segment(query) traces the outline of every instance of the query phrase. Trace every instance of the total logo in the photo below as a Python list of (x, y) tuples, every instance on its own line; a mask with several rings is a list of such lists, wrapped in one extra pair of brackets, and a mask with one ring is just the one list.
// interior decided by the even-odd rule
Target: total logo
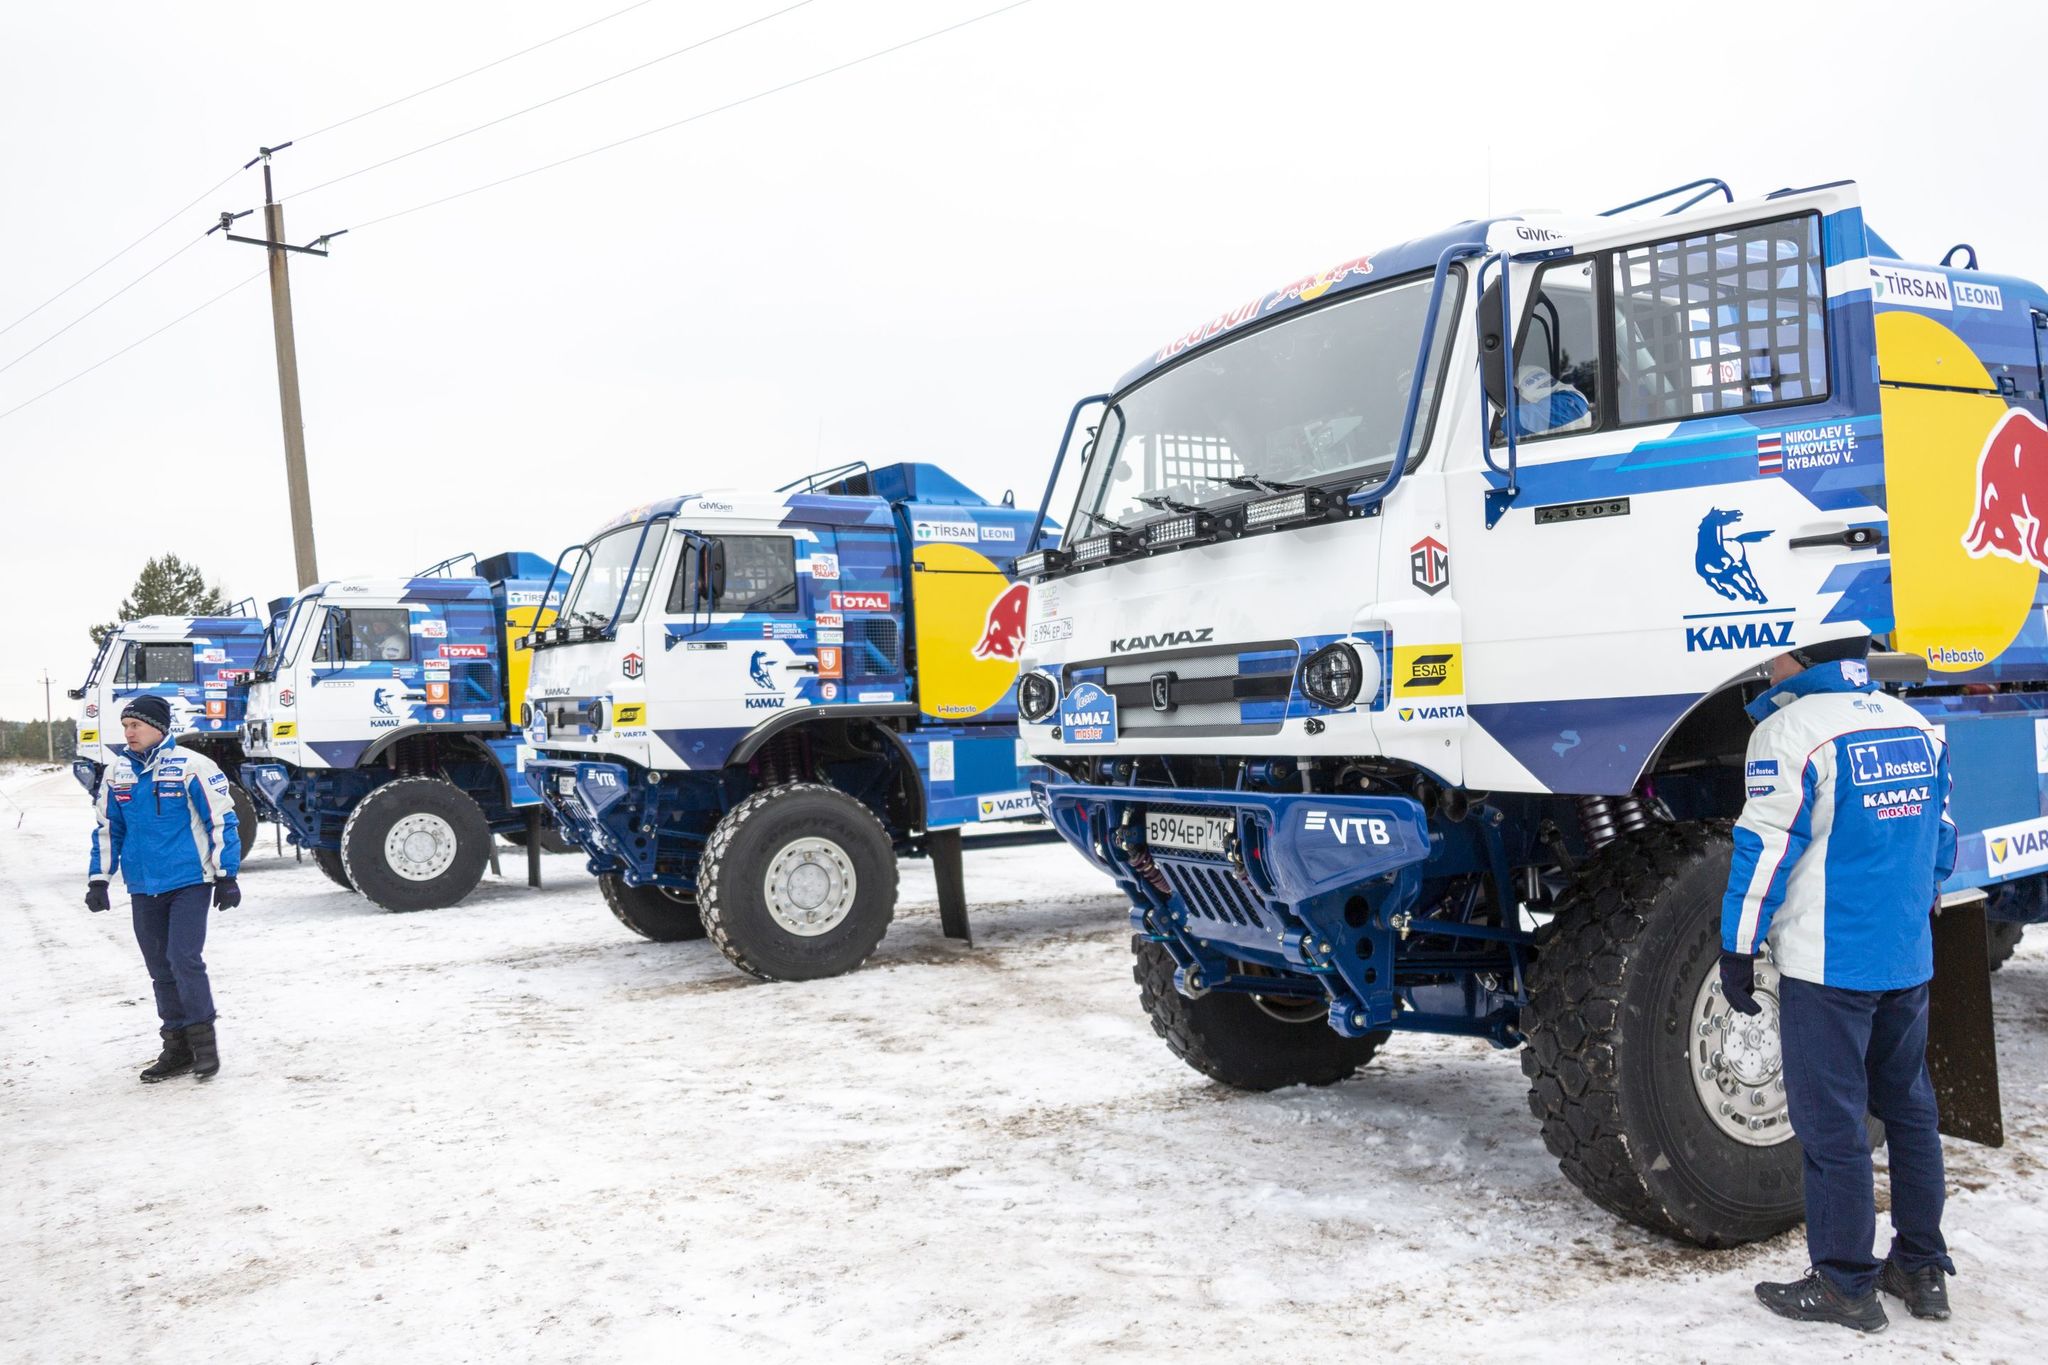
[(1368, 843), (1383, 846), (1392, 844), (1391, 828), (1384, 818), (1348, 815), (1317, 809), (1305, 811), (1303, 829), (1305, 833), (1326, 833), (1339, 844), (1363, 845)]
[(833, 612), (861, 611), (884, 612), (891, 610), (891, 594), (885, 591), (835, 591), (829, 593), (829, 605)]
[(439, 657), (451, 659), (487, 659), (489, 655), (489, 647), (482, 644), (441, 644), (438, 649)]

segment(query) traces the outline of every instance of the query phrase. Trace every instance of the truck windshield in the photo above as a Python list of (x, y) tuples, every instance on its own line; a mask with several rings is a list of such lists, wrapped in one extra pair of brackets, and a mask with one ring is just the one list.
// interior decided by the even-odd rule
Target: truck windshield
[[(1386, 478), (1394, 457), (1428, 306), (1430, 279), (1421, 278), (1313, 310), (1198, 355), (1125, 393), (1105, 414), (1082, 478), (1073, 534), (1130, 525), (1161, 513), (1299, 485), (1366, 485)], [(1412, 455), (1424, 450), (1431, 413), (1457, 311), (1463, 276), (1455, 271), (1425, 371)]]
[(666, 521), (622, 527), (593, 542), (568, 592), (561, 619), (600, 626), (615, 618), (622, 623), (636, 619), (657, 567), (668, 530)]

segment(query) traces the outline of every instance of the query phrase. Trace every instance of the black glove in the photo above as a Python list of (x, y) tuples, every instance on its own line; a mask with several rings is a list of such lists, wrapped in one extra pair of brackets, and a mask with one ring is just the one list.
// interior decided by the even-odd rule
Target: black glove
[(102, 912), (109, 909), (108, 882), (101, 880), (90, 881), (84, 902), (88, 909), (93, 912)]
[(228, 875), (215, 880), (212, 906), (218, 910), (227, 910), (237, 907), (241, 901), (241, 894), (236, 878)]
[(1721, 955), (1719, 969), (1724, 997), (1737, 1012), (1746, 1015), (1760, 1014), (1762, 1008), (1754, 999), (1754, 956), (1725, 951)]

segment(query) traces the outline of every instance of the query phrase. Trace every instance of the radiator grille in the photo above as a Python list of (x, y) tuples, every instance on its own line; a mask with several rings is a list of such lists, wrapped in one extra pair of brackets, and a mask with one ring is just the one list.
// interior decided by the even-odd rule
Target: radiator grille
[(1258, 901), (1230, 867), (1222, 864), (1197, 863), (1160, 859), (1160, 864), (1190, 917), (1243, 928), (1272, 930)]

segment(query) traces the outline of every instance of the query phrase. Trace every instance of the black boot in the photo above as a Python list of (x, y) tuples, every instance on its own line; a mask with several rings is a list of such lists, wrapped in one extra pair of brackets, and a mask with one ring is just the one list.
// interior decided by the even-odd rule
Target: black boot
[(164, 1045), (157, 1060), (139, 1073), (142, 1082), (152, 1084), (174, 1076), (184, 1074), (192, 1069), (194, 1058), (183, 1030), (165, 1027), (159, 1030)]
[(193, 1075), (200, 1080), (209, 1079), (220, 1070), (220, 1064), (213, 1021), (188, 1026), (184, 1032), (186, 1041), (190, 1049)]
[(1946, 1320), (1951, 1316), (1945, 1284), (1945, 1273), (1940, 1265), (1927, 1265), (1909, 1271), (1888, 1257), (1881, 1268), (1879, 1284), (1882, 1290), (1903, 1300), (1912, 1316), (1921, 1319)]
[(1756, 1297), (1773, 1313), (1798, 1321), (1827, 1322), (1868, 1333), (1883, 1332), (1888, 1326), (1888, 1319), (1875, 1289), (1868, 1290), (1861, 1298), (1851, 1299), (1816, 1269), (1810, 1269), (1803, 1279), (1788, 1283), (1761, 1282), (1755, 1286)]

